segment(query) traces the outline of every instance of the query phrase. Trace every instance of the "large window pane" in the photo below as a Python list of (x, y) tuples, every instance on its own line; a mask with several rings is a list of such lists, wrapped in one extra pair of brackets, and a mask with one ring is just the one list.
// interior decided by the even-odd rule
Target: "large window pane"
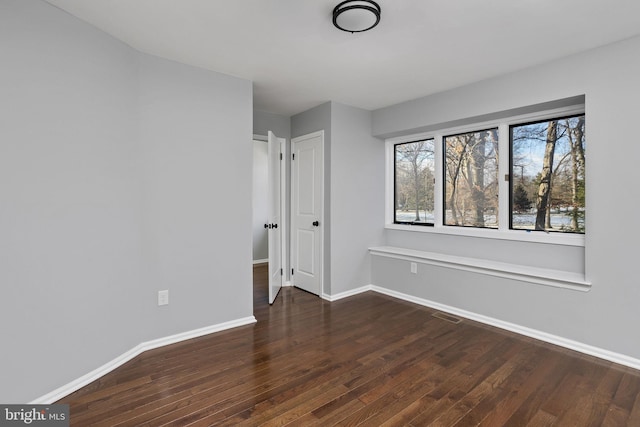
[(498, 228), (498, 132), (497, 128), (454, 135), (444, 138), (445, 164), (445, 203), (444, 221), (446, 225), (466, 226), (488, 228)]
[(420, 225), (434, 225), (434, 220), (434, 139), (418, 141), (394, 145), (395, 157), (395, 208), (394, 223), (408, 223)]
[(579, 233), (585, 233), (585, 115), (571, 117), (521, 125), (511, 126), (511, 147), (512, 153), (511, 166), (511, 229), (517, 229)]

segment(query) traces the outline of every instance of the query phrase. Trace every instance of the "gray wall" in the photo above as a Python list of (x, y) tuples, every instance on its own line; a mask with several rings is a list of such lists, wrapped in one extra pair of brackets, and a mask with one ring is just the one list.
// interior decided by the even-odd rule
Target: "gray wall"
[(270, 113), (256, 110), (253, 111), (253, 133), (256, 135), (267, 136), (268, 131), (274, 132), (278, 137), (287, 139), (287, 142), (291, 137), (291, 121), (290, 117)]
[[(0, 354), (0, 402), (28, 402), (84, 375), (144, 341), (252, 315), (251, 282), (251, 177), (252, 94), (251, 82), (200, 70), (141, 54), (92, 27), (43, 2), (34, 0), (4, 0), (0, 8), (0, 51), (4, 62), (0, 70), (0, 281), (4, 290), (0, 320), (3, 348)], [(170, 306), (156, 307), (158, 289), (170, 289)], [(219, 227), (227, 222), (229, 209), (234, 209), (234, 227)], [(223, 183), (234, 182), (233, 189)]]
[[(138, 123), (143, 179), (143, 248), (148, 314), (153, 323), (145, 335), (150, 339), (252, 315), (251, 229), (252, 155), (252, 82), (140, 54), (138, 89), (139, 108)], [(157, 307), (154, 298), (160, 289), (169, 289), (171, 302), (168, 307)]]
[[(640, 294), (633, 250), (640, 236), (632, 215), (637, 208), (631, 188), (640, 180), (640, 170), (637, 166), (640, 150), (635, 140), (637, 118), (640, 113), (636, 94), (640, 93), (640, 37), (632, 39), (493, 79), (375, 111), (373, 127), (375, 136), (396, 135), (502, 111), (512, 110), (549, 101), (585, 95), (587, 124), (586, 243), (583, 268), (594, 287), (587, 293), (552, 288), (435, 267), (420, 266), (419, 275), (410, 275), (407, 262), (373, 257), (372, 274), (373, 284), (513, 323), (640, 359), (640, 341), (636, 339), (640, 313), (636, 307)], [(470, 253), (526, 264), (566, 262), (571, 270), (582, 269), (580, 249), (542, 245), (385, 230), (388, 245), (466, 255)]]
[(333, 102), (328, 102), (291, 118), (293, 138), (321, 130), (325, 131), (324, 148), (325, 174), (324, 283), (323, 292), (328, 295), (334, 295), (370, 284), (370, 258), (367, 253), (367, 247), (380, 245), (383, 240), (384, 202), (384, 176), (384, 142), (371, 136), (372, 114), (368, 111)]
[(371, 136), (372, 114), (368, 111), (333, 102), (331, 110), (331, 192), (331, 284), (330, 293), (334, 295), (370, 284), (371, 258), (366, 251), (368, 247), (380, 245), (384, 240), (383, 230), (381, 225), (384, 221), (384, 175), (380, 173), (384, 168), (384, 142)]

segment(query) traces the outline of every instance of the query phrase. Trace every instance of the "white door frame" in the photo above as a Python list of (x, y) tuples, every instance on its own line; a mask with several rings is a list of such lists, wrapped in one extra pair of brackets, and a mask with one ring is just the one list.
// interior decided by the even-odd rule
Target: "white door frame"
[(281, 266), (283, 269), (282, 286), (286, 286), (287, 282), (286, 279), (289, 266), (287, 251), (289, 243), (286, 237), (286, 232), (289, 228), (286, 204), (288, 197), (286, 191), (286, 167), (288, 162), (285, 161), (286, 155), (286, 139), (282, 138), (280, 145), (280, 151), (283, 160), (281, 164), (280, 172), (281, 214), (281, 225), (280, 229), (281, 239)]
[[(292, 157), (290, 158), (291, 182), (290, 209), (291, 207), (290, 216), (291, 220), (290, 227), (291, 231), (290, 235), (291, 241), (291, 257), (289, 264), (293, 270), (296, 255), (294, 249), (293, 239), (295, 238), (294, 233), (295, 222), (294, 205), (294, 182), (295, 178), (293, 162), (296, 162), (293, 158), (295, 151), (295, 143), (320, 136), (321, 154), (322, 154), (321, 169), (322, 177), (320, 181), (320, 198), (321, 198), (319, 240), (319, 266), (318, 270), (319, 280), (319, 291), (318, 296), (322, 298), (324, 294), (324, 258), (325, 236), (325, 211), (324, 207), (325, 203), (325, 164), (324, 141), (324, 129), (291, 139), (291, 149)], [(291, 285), (295, 286), (295, 273), (291, 277)]]

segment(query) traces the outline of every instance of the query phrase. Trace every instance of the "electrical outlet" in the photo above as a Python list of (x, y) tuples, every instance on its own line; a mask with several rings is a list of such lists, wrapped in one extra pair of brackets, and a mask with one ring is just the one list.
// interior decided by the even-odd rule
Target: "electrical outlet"
[(169, 291), (167, 290), (160, 290), (162, 291), (158, 291), (158, 306), (167, 305), (169, 304)]
[(417, 263), (415, 262), (411, 262), (410, 265), (410, 272), (413, 274), (417, 274)]

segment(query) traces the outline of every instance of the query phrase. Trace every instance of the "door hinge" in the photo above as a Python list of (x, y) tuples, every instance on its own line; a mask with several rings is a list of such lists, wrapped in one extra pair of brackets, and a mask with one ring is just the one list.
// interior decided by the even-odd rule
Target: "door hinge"
[(295, 160), (295, 153), (293, 153), (292, 156), (292, 160)]
[(291, 271), (291, 275), (294, 275), (294, 270), (292, 267)]
[(280, 153), (280, 160), (283, 160), (283, 155), (284, 154)]
[(280, 271), (281, 277), (283, 274), (283, 270), (281, 267)]

